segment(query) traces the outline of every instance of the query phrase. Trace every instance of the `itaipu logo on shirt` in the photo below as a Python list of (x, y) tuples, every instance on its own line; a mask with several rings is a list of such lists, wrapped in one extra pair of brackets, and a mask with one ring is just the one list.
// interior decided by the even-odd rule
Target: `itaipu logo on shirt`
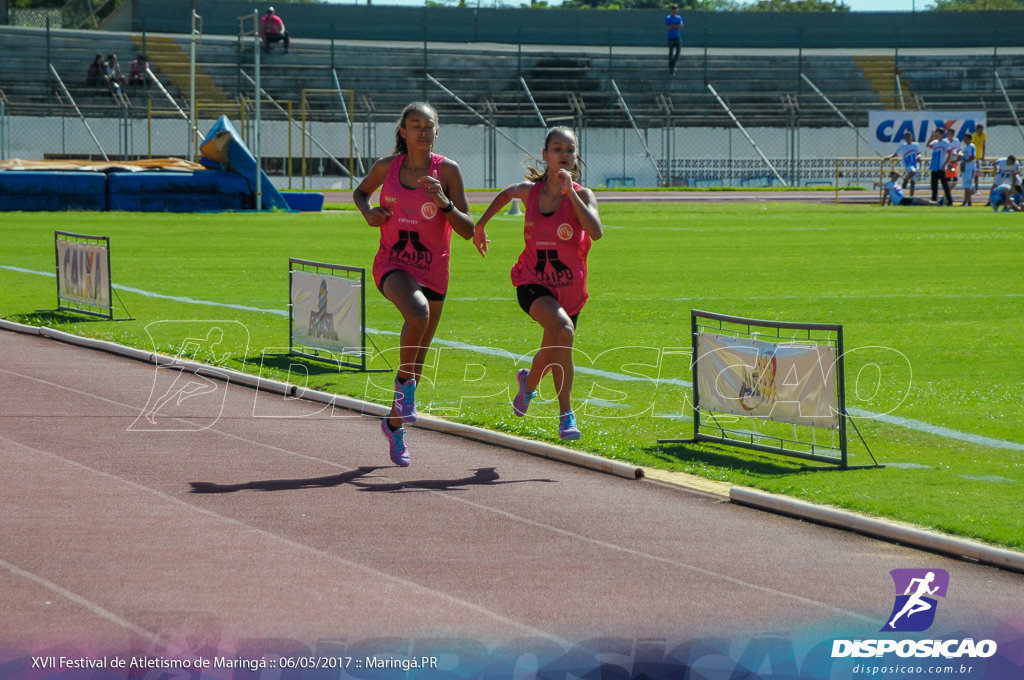
[(398, 230), (398, 239), (391, 248), (388, 258), (390, 262), (402, 264), (424, 270), (429, 269), (433, 261), (433, 254), (428, 247), (421, 242), (419, 232), (412, 230)]
[(945, 598), (949, 583), (949, 573), (942, 569), (894, 569), (890, 573), (893, 579), (896, 593), (894, 606), (886, 624), (880, 631), (918, 632), (927, 630), (934, 621), (938, 601), (936, 597)]

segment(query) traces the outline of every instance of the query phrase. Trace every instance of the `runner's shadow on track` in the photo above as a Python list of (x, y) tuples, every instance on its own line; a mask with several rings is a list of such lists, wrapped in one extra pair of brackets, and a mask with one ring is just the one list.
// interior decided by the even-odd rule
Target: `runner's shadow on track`
[(437, 490), (444, 491), (465, 490), (473, 486), (486, 486), (530, 482), (555, 483), (550, 479), (502, 480), (494, 467), (474, 469), (474, 475), (448, 480), (419, 480), (399, 482), (372, 483), (361, 479), (387, 467), (362, 467), (348, 472), (323, 477), (300, 479), (265, 480), (234, 484), (219, 484), (207, 482), (190, 482), (192, 494), (219, 494), (243, 491), (281, 491), (336, 487), (348, 484), (357, 487), (360, 491), (389, 492)]
[(446, 480), (418, 480), (377, 484), (361, 481), (352, 482), (360, 491), (379, 492), (424, 491), (451, 491), (466, 490), (470, 487), (477, 486), (490, 486), (531, 482), (550, 483), (556, 483), (555, 479), (542, 479), (502, 480), (499, 474), (494, 467), (476, 468), (473, 475), (461, 478)]
[(349, 374), (362, 372), (359, 368), (351, 367), (332, 361), (328, 356), (319, 361), (316, 361), (299, 356), (279, 354), (267, 354), (261, 357), (236, 357), (240, 361), (250, 363), (254, 361), (261, 362), (264, 368), (273, 369), (289, 374), (293, 373), (296, 367), (300, 367), (305, 370), (307, 376), (315, 376)]
[(646, 452), (655, 458), (668, 462), (689, 462), (703, 464), (714, 468), (731, 469), (740, 469), (751, 474), (765, 476), (780, 476), (803, 472), (805, 468), (798, 463), (787, 460), (770, 460), (755, 452), (741, 451), (737, 449), (721, 448), (719, 452), (714, 445), (706, 444), (696, 445), (685, 443), (666, 443), (655, 447), (647, 447)]
[(209, 494), (230, 493), (249, 490), (262, 491), (276, 491), (327, 488), (356, 483), (359, 478), (371, 475), (384, 467), (361, 467), (357, 469), (335, 475), (314, 478), (298, 479), (265, 480), (234, 484), (220, 484), (208, 482), (190, 482), (192, 494)]

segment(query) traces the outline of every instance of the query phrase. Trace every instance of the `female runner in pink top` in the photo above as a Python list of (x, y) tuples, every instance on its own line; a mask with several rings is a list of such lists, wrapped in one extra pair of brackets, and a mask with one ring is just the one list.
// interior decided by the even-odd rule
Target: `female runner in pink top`
[(542, 157), (547, 166), (544, 172), (529, 167), (525, 181), (506, 187), (491, 203), (476, 225), (473, 240), (481, 255), (487, 254), (489, 240), (485, 231), (485, 224), (513, 199), (520, 199), (526, 207), (524, 231), (525, 249), (510, 273), (520, 305), (543, 329), (541, 348), (534, 356), (531, 368), (517, 371), (517, 395), (512, 403), (516, 416), (525, 416), (531, 399), (537, 395), (537, 387), (547, 372), (551, 372), (559, 404), (559, 435), (561, 439), (574, 440), (581, 437), (571, 405), (571, 392), (574, 375), (572, 348), (579, 314), (588, 298), (586, 285), (587, 267), (586, 259), (593, 240), (601, 238), (603, 230), (593, 192), (577, 184), (580, 174), (575, 134), (566, 128), (554, 128), (546, 136)]
[[(437, 113), (430, 105), (418, 102), (407, 105), (397, 126), (395, 154), (378, 160), (353, 194), (354, 202), (370, 226), (381, 228), (380, 246), (373, 264), (374, 280), (381, 293), (396, 306), (404, 320), (400, 341), (400, 365), (396, 373), (395, 395), (389, 416), (382, 421), (381, 430), (389, 442), (391, 461), (402, 466), (409, 465), (409, 453), (404, 441), (405, 429), (401, 423), (416, 421), (415, 390), (427, 351), (437, 328), (448, 287), (450, 243), (453, 230), (465, 239), (472, 237), (473, 225), (460, 169), (456, 162), (431, 152), (438, 133)], [(371, 206), (370, 197), (381, 188), (378, 207)]]

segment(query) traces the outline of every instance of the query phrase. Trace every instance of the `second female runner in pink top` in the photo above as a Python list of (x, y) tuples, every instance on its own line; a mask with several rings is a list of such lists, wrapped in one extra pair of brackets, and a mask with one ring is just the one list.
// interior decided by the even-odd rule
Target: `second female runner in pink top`
[(603, 230), (593, 192), (577, 184), (580, 174), (575, 134), (566, 128), (555, 128), (548, 132), (542, 153), (546, 168), (543, 172), (530, 167), (525, 181), (506, 187), (491, 203), (476, 225), (473, 240), (481, 255), (487, 254), (489, 240), (485, 231), (485, 224), (514, 198), (522, 201), (526, 207), (524, 230), (525, 247), (511, 274), (521, 308), (543, 328), (540, 350), (534, 355), (530, 368), (518, 369), (513, 411), (518, 416), (524, 416), (544, 376), (551, 371), (559, 405), (559, 437), (564, 440), (575, 440), (581, 437), (571, 405), (571, 392), (574, 375), (572, 349), (579, 315), (588, 297), (586, 284), (587, 270), (586, 260), (592, 241), (601, 238)]
[[(525, 249), (510, 272), (513, 286), (536, 285), (546, 288), (570, 317), (578, 316), (588, 297), (586, 282), (587, 270), (586, 258), (591, 248), (592, 238), (582, 227), (574, 213), (571, 201), (563, 200), (553, 213), (547, 215), (540, 210), (540, 196), (547, 182), (534, 184), (525, 203), (526, 208), (524, 226)], [(574, 192), (582, 191), (583, 187), (573, 181), (572, 186)]]

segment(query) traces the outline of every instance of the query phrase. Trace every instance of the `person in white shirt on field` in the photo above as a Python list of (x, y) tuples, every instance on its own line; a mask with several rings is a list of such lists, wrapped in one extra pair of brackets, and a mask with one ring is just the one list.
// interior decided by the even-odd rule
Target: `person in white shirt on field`
[(1020, 183), (1020, 179), (1021, 165), (1013, 154), (996, 160), (993, 165), (995, 174), (992, 188), (1005, 184), (1011, 185)]
[[(938, 201), (938, 205), (952, 205), (952, 200), (949, 184), (945, 169), (949, 149), (949, 145), (944, 138), (945, 132), (944, 128), (936, 128), (927, 144), (931, 152), (930, 168), (931, 178), (931, 195), (932, 201)], [(939, 201), (938, 188), (940, 182), (943, 188), (944, 197)]]
[[(960, 140), (956, 136), (954, 128), (950, 127), (945, 130), (946, 137), (944, 141), (946, 145), (946, 155), (944, 165), (944, 170), (951, 190), (957, 186), (960, 168), (959, 166), (962, 155), (962, 145)], [(950, 196), (949, 205), (953, 204)]]
[(967, 132), (964, 136), (964, 141), (962, 149), (962, 182), (964, 190), (964, 199), (960, 206), (972, 206), (972, 196), (975, 190), (975, 185), (977, 170), (977, 160), (976, 145), (972, 142), (973, 135)]
[(904, 168), (905, 174), (902, 181), (903, 186), (907, 188), (909, 196), (913, 196), (915, 191), (916, 183), (916, 175), (919, 169), (920, 155), (920, 150), (919, 146), (913, 139), (913, 134), (908, 130), (904, 135), (904, 142), (898, 146), (895, 152), (887, 158), (900, 158)]
[(923, 198), (917, 198), (904, 195), (902, 187), (899, 182), (900, 174), (894, 171), (889, 174), (889, 181), (884, 185), (881, 205), (906, 206), (930, 205), (933, 206), (938, 204)]

